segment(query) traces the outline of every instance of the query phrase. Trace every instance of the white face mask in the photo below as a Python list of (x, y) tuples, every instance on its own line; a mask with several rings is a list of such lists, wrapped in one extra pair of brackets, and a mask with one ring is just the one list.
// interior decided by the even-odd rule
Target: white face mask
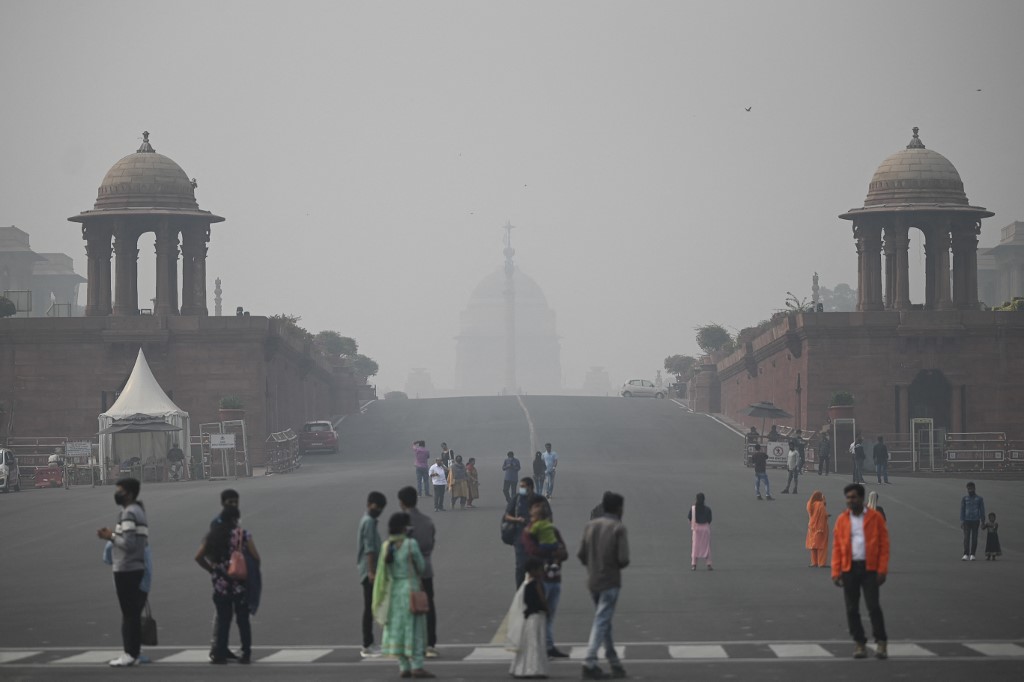
[(520, 487), (518, 491), (520, 495), (524, 495), (523, 496), (527, 495), (527, 488), (525, 487)]

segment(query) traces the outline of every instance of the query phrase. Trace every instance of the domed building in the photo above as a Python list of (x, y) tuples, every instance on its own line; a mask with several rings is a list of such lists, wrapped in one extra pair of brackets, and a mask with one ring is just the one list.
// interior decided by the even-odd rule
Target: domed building
[[(556, 317), (539, 285), (510, 261), (514, 250), (506, 245), (506, 269), (499, 269), (484, 277), (472, 292), (468, 305), (460, 315), (460, 332), (456, 339), (456, 389), (463, 395), (491, 395), (505, 393), (553, 394), (561, 391), (560, 343), (556, 328)], [(509, 307), (509, 279), (512, 286), (514, 305)], [(510, 267), (511, 278), (505, 276)]]

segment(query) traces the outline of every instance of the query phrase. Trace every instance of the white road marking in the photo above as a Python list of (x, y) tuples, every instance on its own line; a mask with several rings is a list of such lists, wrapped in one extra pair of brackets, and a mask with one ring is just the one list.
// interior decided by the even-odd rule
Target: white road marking
[(517, 395), (516, 398), (526, 418), (528, 424), (530, 436), (530, 449), (526, 454), (525, 462), (533, 456), (530, 453), (540, 449), (538, 445), (538, 441), (536, 436), (535, 427), (530, 414), (521, 396)]
[(685, 659), (717, 659), (728, 658), (728, 655), (723, 646), (717, 645), (673, 645), (668, 647), (669, 654), (672, 658)]
[(158, 663), (209, 663), (210, 649), (208, 647), (204, 649), (191, 649), (179, 652), (163, 658), (157, 659), (153, 659)]
[(910, 643), (890, 643), (887, 650), (890, 657), (909, 657), (913, 658), (932, 657), (938, 656), (933, 652), (928, 650), (916, 644)]
[[(570, 650), (570, 660), (581, 660), (585, 659), (588, 646), (573, 646)], [(626, 658), (626, 648), (623, 646), (616, 646), (616, 652), (621, 660)], [(603, 657), (604, 648), (599, 649), (599, 657)]]
[(0, 651), (0, 663), (8, 663), (30, 657), (42, 653), (39, 651)]
[(515, 657), (515, 653), (499, 647), (476, 647), (470, 654), (462, 659), (465, 661), (510, 661)]
[(833, 654), (819, 645), (811, 643), (803, 643), (799, 644), (777, 644), (769, 645), (769, 647), (775, 654), (778, 658), (832, 658)]
[(259, 663), (269, 662), (272, 663), (311, 663), (322, 657), (331, 653), (333, 649), (304, 649), (300, 650), (290, 649), (285, 649), (259, 659)]
[(56, 664), (90, 664), (105, 663), (120, 656), (123, 652), (119, 650), (104, 650), (100, 651), (94, 650), (89, 650), (61, 659), (56, 660), (51, 663)]
[(965, 646), (974, 650), (987, 656), (1012, 657), (1020, 657), (1024, 656), (1024, 647), (1017, 644), (1009, 643), (965, 643)]

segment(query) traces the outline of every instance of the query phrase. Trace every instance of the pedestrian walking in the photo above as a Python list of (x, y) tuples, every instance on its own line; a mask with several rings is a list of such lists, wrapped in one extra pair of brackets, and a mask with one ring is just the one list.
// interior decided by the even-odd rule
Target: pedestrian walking
[(542, 579), (547, 608), (545, 628), (545, 645), (548, 658), (564, 658), (569, 656), (556, 647), (553, 635), (553, 628), (561, 591), (561, 563), (568, 559), (567, 549), (559, 530), (552, 525), (551, 529), (555, 537), (555, 543), (545, 545), (538, 541), (535, 525), (541, 523), (550, 523), (550, 505), (541, 497), (535, 496), (530, 508), (530, 524), (521, 534), (527, 561), (524, 567), (528, 566), (531, 557), (539, 559), (543, 562), (543, 574)]
[(818, 450), (818, 475), (829, 475), (830, 463), (832, 452), (831, 440), (826, 432), (822, 432), (819, 443)]
[(516, 485), (519, 478), (520, 462), (515, 457), (513, 451), (508, 451), (506, 459), (501, 466), (504, 473), (503, 480), (503, 492), (507, 504), (515, 497)]
[(455, 455), (454, 460), (449, 471), (448, 481), (451, 498), (451, 504), (453, 511), (457, 500), (460, 505), (460, 509), (465, 509), (467, 499), (469, 495), (469, 484), (467, 471), (461, 455)]
[(849, 484), (843, 489), (848, 509), (838, 517), (833, 534), (832, 567), (831, 574), (834, 584), (843, 588), (848, 627), (855, 644), (854, 658), (867, 658), (866, 639), (860, 615), (860, 598), (862, 591), (869, 615), (876, 644), (876, 658), (887, 659), (887, 637), (880, 602), (880, 588), (886, 581), (889, 557), (889, 537), (885, 520), (880, 514), (864, 506), (864, 486), (860, 484)]
[(250, 612), (245, 579), (229, 575), (232, 554), (237, 551), (247, 554), (257, 562), (261, 560), (250, 533), (238, 526), (240, 515), (237, 508), (225, 508), (221, 516), (221, 523), (210, 530), (195, 557), (196, 563), (210, 575), (213, 585), (213, 599), (217, 612), (218, 631), (214, 657), (209, 661), (214, 664), (226, 664), (230, 629), (233, 616), (237, 624), (242, 646), (239, 663), (247, 664), (251, 662), (252, 637), (249, 618)]
[(412, 613), (412, 593), (421, 591), (421, 577), (425, 567), (425, 560), (415, 539), (406, 535), (410, 520), (409, 514), (398, 512), (390, 517), (388, 525), (389, 537), (382, 547), (377, 569), (377, 579), (374, 584), (373, 607), (375, 618), (383, 626), (381, 650), (384, 655), (397, 657), (401, 677), (424, 678), (435, 678), (433, 674), (423, 668), (426, 645), (426, 613)]
[(597, 664), (598, 649), (603, 645), (606, 657), (611, 667), (611, 675), (619, 679), (627, 676), (615, 649), (612, 633), (612, 622), (621, 587), (621, 571), (629, 565), (629, 552), (626, 528), (621, 521), (625, 502), (621, 495), (609, 491), (604, 494), (603, 503), (604, 515), (587, 523), (577, 556), (587, 569), (588, 577), (587, 585), (595, 605), (595, 614), (582, 670), (582, 679), (603, 679), (608, 676)]
[(466, 467), (468, 482), (468, 489), (467, 508), (475, 508), (473, 501), (479, 498), (479, 476), (477, 471), (475, 458), (472, 457), (467, 460)]
[(532, 464), (533, 468), (533, 477), (538, 491), (543, 491), (546, 471), (546, 464), (543, 459), (542, 452), (537, 450)]
[(864, 465), (866, 458), (866, 454), (862, 437), (858, 436), (855, 440), (853, 447), (853, 482), (863, 484), (866, 482), (863, 477)]
[(883, 507), (878, 504), (879, 496), (876, 491), (871, 491), (868, 495), (866, 505), (868, 508), (878, 512), (887, 522), (887, 517)]
[[(528, 523), (530, 516), (530, 509), (536, 498), (533, 481), (529, 476), (520, 480), (516, 496), (508, 503), (503, 520), (515, 524), (513, 546), (515, 554), (515, 569), (514, 576), (517, 590), (525, 578), (525, 562), (527, 557), (522, 538), (523, 531)], [(548, 519), (552, 518), (549, 512)]]
[(524, 583), (517, 592), (512, 608), (522, 614), (522, 620), (514, 619), (515, 629), (510, 628), (509, 638), (514, 644), (516, 653), (509, 670), (510, 674), (517, 679), (544, 678), (548, 676), (548, 657), (545, 653), (545, 635), (548, 605), (542, 583), (544, 572), (544, 561), (535, 557), (530, 557), (525, 564), (527, 575)]
[(421, 574), (421, 582), (428, 599), (428, 612), (426, 617), (427, 645), (425, 651), (426, 658), (436, 658), (440, 655), (436, 647), (437, 640), (436, 625), (436, 609), (434, 595), (433, 571), (431, 556), (435, 545), (436, 531), (433, 519), (419, 511), (417, 507), (417, 495), (415, 489), (409, 486), (401, 489), (398, 493), (401, 508), (403, 512), (409, 515), (412, 532), (411, 537), (416, 540), (424, 560), (425, 566)]
[(712, 570), (711, 535), (712, 509), (705, 504), (705, 497), (704, 493), (697, 493), (695, 503), (687, 514), (691, 529), (691, 570), (695, 571), (697, 567), (697, 559), (704, 559), (707, 570)]
[(377, 520), (386, 506), (386, 498), (382, 492), (374, 491), (367, 496), (367, 508), (360, 521), (357, 536), (357, 565), (363, 597), (362, 630), (362, 647), (360, 651), (361, 658), (376, 658), (380, 656), (380, 646), (374, 646), (372, 599), (374, 581), (376, 577), (377, 560), (380, 554), (381, 541), (377, 525)]
[(798, 479), (800, 471), (800, 458), (796, 440), (789, 440), (789, 450), (787, 456), (787, 465), (788, 477), (786, 486), (781, 494), (790, 494), (790, 485), (793, 486), (792, 494), (797, 494), (798, 483)]
[(775, 500), (770, 493), (770, 482), (766, 473), (767, 461), (767, 453), (762, 450), (761, 445), (754, 445), (754, 452), (751, 458), (753, 464), (755, 475), (755, 485), (756, 499), (762, 500), (761, 491), (761, 483), (764, 482), (765, 486), (766, 500), (771, 501)]
[(962, 559), (964, 561), (974, 561), (978, 542), (979, 527), (986, 518), (984, 499), (976, 493), (976, 488), (974, 482), (968, 482), (966, 486), (967, 494), (962, 498), (960, 508), (960, 519), (963, 536), (964, 553)]
[(428, 470), (430, 481), (433, 486), (434, 492), (434, 511), (445, 511), (444, 506), (444, 501), (445, 491), (447, 487), (447, 472), (443, 466), (441, 458), (436, 458), (434, 463)]
[(889, 485), (888, 472), (888, 463), (890, 455), (887, 447), (884, 442), (883, 436), (879, 435), (873, 449), (873, 458), (878, 484), (884, 483)]
[(981, 526), (987, 531), (985, 548), (986, 560), (990, 560), (995, 561), (997, 557), (1001, 555), (1001, 547), (998, 535), (998, 529), (999, 525), (996, 521), (996, 513), (988, 513), (988, 520)]
[(814, 491), (807, 504), (808, 526), (805, 544), (806, 548), (810, 550), (810, 567), (827, 567), (828, 536), (829, 527), (827, 507), (825, 498), (822, 492)]
[(145, 572), (145, 552), (148, 545), (148, 523), (143, 504), (138, 499), (141, 483), (135, 478), (122, 478), (115, 483), (114, 501), (120, 508), (117, 522), (113, 530), (106, 527), (97, 530), (97, 538), (112, 542), (112, 569), (116, 593), (122, 616), (121, 630), (123, 653), (108, 663), (113, 667), (126, 667), (135, 665), (139, 660), (141, 645), (141, 617), (148, 595), (140, 588)]
[(425, 441), (419, 440), (413, 442), (413, 449), (417, 490), (420, 495), (431, 496), (429, 478), (430, 456), (430, 452), (425, 446)]
[[(558, 454), (552, 450), (552, 443), (545, 443), (545, 450), (542, 455), (545, 465), (545, 484), (543, 492), (544, 496), (548, 499), (552, 498), (555, 476), (558, 464)], [(538, 495), (541, 491), (538, 487)]]

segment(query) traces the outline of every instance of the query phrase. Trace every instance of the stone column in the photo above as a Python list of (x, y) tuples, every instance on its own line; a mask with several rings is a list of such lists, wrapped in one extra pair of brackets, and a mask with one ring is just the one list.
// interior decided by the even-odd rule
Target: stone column
[(178, 245), (178, 229), (171, 226), (167, 218), (162, 218), (157, 228), (155, 248), (156, 254), (156, 307), (153, 314), (160, 315), (178, 315), (177, 294), (177, 267)]
[(884, 307), (888, 310), (894, 309), (895, 292), (897, 277), (896, 269), (897, 261), (897, 252), (894, 241), (895, 240), (894, 229), (893, 225), (886, 225), (884, 231), (884, 236), (883, 249), (884, 255), (885, 277)]
[(907, 310), (911, 309), (909, 274), (909, 229), (907, 225), (902, 224), (893, 228), (892, 242), (895, 255), (894, 273), (895, 277), (894, 292), (894, 300), (891, 307), (896, 310)]
[(855, 222), (853, 229), (858, 260), (857, 312), (865, 310), (867, 278), (865, 271), (865, 256), (863, 240), (863, 228)]
[(952, 297), (954, 304), (957, 308), (963, 308), (970, 307), (966, 304), (968, 297), (968, 279), (970, 275), (970, 267), (966, 259), (967, 252), (969, 247), (966, 241), (964, 231), (960, 229), (953, 233), (951, 244), (953, 257), (953, 282)]
[(972, 231), (966, 240), (966, 250), (964, 257), (967, 268), (966, 285), (966, 298), (964, 302), (964, 307), (972, 309), (978, 309), (979, 305), (978, 282), (977, 250), (978, 246), (978, 233), (980, 230), (980, 223), (976, 226), (972, 226)]
[(105, 316), (111, 314), (110, 268), (111, 248), (111, 238), (112, 232), (109, 226), (96, 223), (83, 225), (82, 232), (87, 244), (88, 267), (87, 278), (87, 295), (86, 316)]
[(932, 235), (934, 230), (930, 228), (921, 228), (924, 238), (925, 266), (925, 298), (924, 307), (929, 310), (935, 309), (936, 295), (936, 279), (935, 275), (936, 265), (936, 249), (934, 239)]
[(864, 273), (866, 278), (863, 311), (883, 310), (882, 289), (881, 246), (881, 226), (871, 226), (862, 229), (862, 252), (864, 260)]
[(208, 228), (199, 224), (182, 229), (182, 298), (181, 315), (208, 315), (208, 310), (206, 304), (206, 278), (205, 265), (207, 252)]
[(948, 228), (944, 226), (932, 232), (935, 240), (935, 277), (936, 307), (941, 310), (948, 310), (954, 307), (950, 292), (950, 234)]
[(139, 251), (137, 247), (138, 233), (122, 221), (116, 221), (114, 229), (116, 261), (115, 268), (115, 297), (113, 309), (113, 316), (130, 316), (138, 314), (137, 276), (137, 263)]

